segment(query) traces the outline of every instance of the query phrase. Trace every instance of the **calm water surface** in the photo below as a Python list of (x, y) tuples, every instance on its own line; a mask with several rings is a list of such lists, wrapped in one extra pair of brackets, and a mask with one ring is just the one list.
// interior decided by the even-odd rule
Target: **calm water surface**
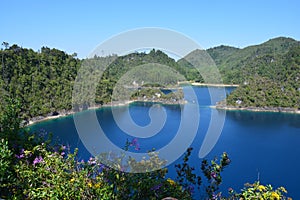
[[(300, 115), (294, 114), (271, 113), (259, 112), (233, 111), (227, 111), (224, 127), (220, 137), (217, 143), (213, 149), (205, 158), (211, 159), (222, 154), (225, 150), (229, 155), (232, 161), (223, 173), (222, 191), (227, 194), (227, 189), (231, 187), (238, 190), (243, 187), (243, 184), (248, 182), (252, 183), (259, 178), (263, 184), (267, 184), (271, 183), (274, 187), (283, 186), (288, 190), (290, 196), (294, 199), (300, 199), (300, 189), (299, 185), (300, 175), (297, 170), (300, 170)], [(62, 143), (70, 145), (71, 149), (78, 147), (80, 159), (87, 159), (91, 156), (80, 140), (76, 130), (72, 116), (39, 123), (31, 126), (32, 130), (44, 129), (49, 132), (53, 133), (54, 137)], [(139, 151), (146, 152), (150, 149), (154, 148), (158, 149), (166, 145), (176, 134), (179, 126), (181, 114), (181, 110), (179, 106), (170, 105), (172, 106), (164, 106), (167, 114), (167, 120), (165, 125), (160, 132), (151, 138), (143, 139), (139, 139), (141, 150)], [(194, 87), (198, 99), (200, 115), (200, 120), (198, 132), (192, 144), (194, 150), (190, 163), (200, 170), (201, 161), (198, 157), (198, 153), (209, 125), (212, 110), (209, 106), (213, 104), (210, 99), (207, 87)], [(111, 141), (122, 148), (127, 140), (133, 138), (122, 131), (116, 124), (112, 115), (111, 108), (97, 109), (97, 116), (101, 126)], [(134, 122), (141, 126), (145, 126), (151, 122), (148, 113), (151, 103), (134, 103), (130, 105), (130, 113)], [(173, 164), (169, 168), (169, 176), (174, 178), (175, 174)], [(234, 88), (227, 88), (226, 91), (229, 92)], [(184, 116), (188, 116), (188, 113), (184, 113)], [(218, 114), (223, 115), (224, 111)], [(188, 100), (192, 102), (193, 98)], [(192, 119), (190, 123), (194, 123)]]

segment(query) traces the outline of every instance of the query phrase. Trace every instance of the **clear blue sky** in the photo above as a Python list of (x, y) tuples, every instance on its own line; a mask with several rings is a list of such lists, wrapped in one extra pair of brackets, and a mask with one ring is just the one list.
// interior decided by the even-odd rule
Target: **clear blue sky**
[(222, 44), (240, 47), (257, 44), (278, 36), (285, 36), (300, 40), (300, 0), (294, 0), (243, 0), (203, 0), (185, 1), (153, 0), (149, 1), (123, 0), (85, 0), (79, 1), (47, 0), (43, 1), (39, 0), (3, 0), (0, 4), (0, 42), (4, 41), (37, 50), (43, 46), (54, 47), (70, 53), (76, 52), (81, 57), (85, 57), (100, 43), (112, 36), (127, 30), (143, 27), (161, 27), (178, 31), (192, 38), (204, 48), (214, 47)]

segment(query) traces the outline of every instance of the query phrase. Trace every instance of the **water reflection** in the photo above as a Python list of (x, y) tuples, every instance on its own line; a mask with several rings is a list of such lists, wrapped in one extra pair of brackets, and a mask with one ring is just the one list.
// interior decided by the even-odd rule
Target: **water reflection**
[(274, 126), (278, 126), (282, 125), (287, 124), (292, 127), (299, 128), (300, 128), (300, 114), (281, 113), (265, 112), (258, 112), (240, 111), (236, 110), (238, 111), (227, 111), (226, 118), (227, 116), (227, 120), (232, 120), (236, 121), (241, 124), (245, 125), (249, 125), (253, 126), (253, 124), (266, 126), (267, 125)]

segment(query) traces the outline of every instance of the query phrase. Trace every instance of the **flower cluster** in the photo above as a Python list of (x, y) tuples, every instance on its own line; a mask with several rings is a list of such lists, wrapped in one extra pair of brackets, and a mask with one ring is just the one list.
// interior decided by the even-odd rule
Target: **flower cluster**
[(41, 157), (43, 156), (40, 156), (36, 157), (33, 161), (33, 165), (35, 165), (39, 163), (41, 163), (45, 160)]
[(137, 150), (140, 150), (140, 146), (138, 142), (138, 140), (139, 139), (135, 138), (130, 142), (130, 146), (134, 147), (136, 151)]

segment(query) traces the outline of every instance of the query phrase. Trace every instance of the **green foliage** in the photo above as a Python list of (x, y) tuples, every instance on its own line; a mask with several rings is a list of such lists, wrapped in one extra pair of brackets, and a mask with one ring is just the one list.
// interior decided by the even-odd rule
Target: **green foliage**
[[(275, 38), (268, 41), (259, 45), (250, 46), (242, 49), (237, 49), (232, 47), (222, 46), (209, 49), (207, 51), (215, 61), (219, 69), (223, 79), (223, 82), (229, 84), (243, 84), (247, 79), (252, 77), (260, 73), (263, 77), (273, 71), (276, 62), (277, 66), (276, 69), (279, 74), (281, 70), (288, 66), (282, 64), (280, 61), (285, 54), (291, 49), (295, 47), (299, 47), (299, 42), (290, 38), (278, 37), (280, 38)], [(278, 76), (274, 73), (269, 75), (275, 78)]]
[[(300, 109), (300, 60), (300, 46), (294, 47), (280, 59), (271, 63), (267, 64), (272, 58), (264, 57), (257, 59), (262, 62), (258, 64), (257, 73), (254, 77), (249, 77), (244, 84), (239, 87), (228, 96), (227, 100), (227, 104), (235, 106), (246, 107), (271, 107), (275, 108), (282, 107), (297, 109)], [(241, 100), (240, 104), (235, 103), (239, 100)]]
[(17, 179), (15, 184), (18, 189), (13, 195), (14, 197), (34, 199), (93, 199), (97, 198), (106, 199), (111, 199), (112, 195), (112, 188), (108, 183), (104, 181), (101, 173), (96, 173), (99, 169), (99, 165), (90, 165), (87, 163), (79, 163), (76, 158), (77, 150), (73, 153), (68, 152), (67, 157), (64, 147), (62, 147), (57, 151), (48, 151), (44, 144), (35, 146), (32, 150), (26, 150), (22, 153), (23, 157), (18, 159), (20, 160), (15, 167)]
[(207, 50), (214, 59), (217, 60), (218, 66), (223, 77), (224, 83), (231, 83), (240, 84), (240, 86), (229, 95), (226, 100), (228, 105), (244, 108), (249, 108), (253, 109), (258, 107), (267, 109), (290, 108), (291, 111), (300, 109), (300, 43), (294, 39), (280, 37), (268, 41), (262, 44), (248, 47), (243, 49), (235, 49), (223, 46)]
[(189, 158), (192, 152), (192, 149), (194, 148), (189, 147), (183, 158), (183, 162), (184, 163), (175, 165), (177, 176), (176, 181), (182, 186), (183, 192), (184, 192), (191, 195), (194, 191), (194, 187), (197, 187), (198, 190), (200, 190), (200, 186), (202, 182), (201, 179), (201, 177), (195, 174), (195, 168), (191, 166), (188, 164)]
[(10, 140), (15, 140), (17, 136), (16, 135), (20, 129), (20, 125), (22, 121), (20, 117), (21, 106), (20, 102), (16, 99), (14, 99), (6, 97), (2, 97), (1, 102), (2, 102), (0, 106), (0, 136), (5, 139), (9, 141)]
[(225, 167), (229, 165), (230, 161), (230, 160), (228, 157), (227, 153), (224, 152), (222, 155), (220, 160), (218, 164), (218, 160), (216, 157), (213, 161), (212, 159), (210, 165), (207, 160), (203, 160), (202, 162), (201, 169), (203, 172), (209, 183), (210, 184), (206, 187), (206, 191), (210, 199), (215, 199), (221, 195), (221, 193), (216, 194), (219, 188), (219, 186), (222, 182), (221, 173), (224, 169)]
[(1, 138), (0, 143), (0, 194), (4, 193), (3, 192), (8, 186), (12, 178), (12, 174), (11, 170), (13, 159), (13, 152), (9, 149), (8, 144), (8, 143), (5, 139)]
[(230, 199), (248, 200), (255, 199), (262, 200), (266, 199), (271, 200), (281, 200), (292, 199), (285, 196), (285, 195), (287, 192), (285, 188), (284, 187), (280, 187), (276, 189), (272, 189), (274, 188), (270, 185), (261, 185), (259, 181), (258, 181), (252, 184), (245, 184), (245, 186), (241, 191), (240, 193), (235, 192), (233, 189), (230, 189), (229, 192), (231, 196)]
[(71, 99), (73, 83), (77, 74), (77, 70), (80, 65), (80, 61), (62, 51), (55, 49), (51, 49), (43, 46), (39, 52), (35, 52), (31, 49), (23, 48), (13, 44), (12, 46), (0, 51), (1, 64), (0, 65), (0, 96), (7, 95), (14, 99), (19, 99), (22, 106), (22, 114), (28, 118), (41, 115), (46, 115), (55, 111), (60, 111), (64, 109), (71, 110)]

